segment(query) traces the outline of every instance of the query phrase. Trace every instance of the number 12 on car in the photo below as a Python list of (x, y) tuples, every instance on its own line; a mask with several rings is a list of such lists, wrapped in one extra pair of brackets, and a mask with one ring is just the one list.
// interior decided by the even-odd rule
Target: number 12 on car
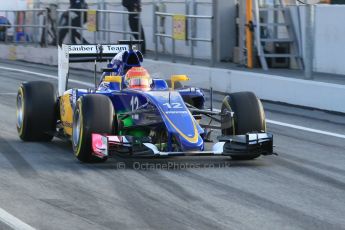
[[(130, 103), (132, 111), (132, 112), (137, 110), (139, 107), (139, 100), (137, 96), (133, 96), (131, 99)], [(132, 117), (132, 119), (137, 120), (139, 119), (139, 114), (133, 114)]]
[(164, 103), (163, 105), (167, 107), (169, 109), (182, 109), (183, 108), (181, 103), (177, 102), (178, 103)]

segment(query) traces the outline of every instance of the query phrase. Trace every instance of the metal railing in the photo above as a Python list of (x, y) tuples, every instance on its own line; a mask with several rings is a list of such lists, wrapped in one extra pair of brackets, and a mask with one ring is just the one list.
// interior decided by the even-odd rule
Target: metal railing
[[(139, 15), (139, 24), (141, 24), (140, 13), (136, 12), (121, 11), (103, 10), (96, 10), (97, 22), (99, 22), (101, 17), (105, 16), (107, 23), (97, 23), (97, 24), (97, 30), (94, 32), (93, 41), (94, 44), (98, 43), (97, 34), (103, 32), (108, 33), (107, 42), (110, 43), (110, 35), (113, 33), (126, 35), (127, 34), (134, 35), (138, 35), (140, 41), (141, 37), (141, 28), (139, 25), (139, 30), (138, 32), (134, 32), (129, 30), (119, 30), (116, 28), (112, 29), (109, 20), (109, 15), (113, 14), (118, 15)], [(84, 27), (85, 14), (89, 11), (86, 9), (68, 9), (66, 10), (57, 10), (61, 19), (63, 13), (67, 13), (68, 24), (63, 26), (59, 25), (57, 28), (57, 36), (59, 42), (59, 32), (63, 29), (68, 29), (69, 35), (69, 43), (72, 43), (72, 30), (77, 30), (81, 32), (81, 37), (84, 37), (83, 31), (87, 31), (88, 29)], [(71, 12), (78, 12), (81, 14), (80, 21), (80, 26), (73, 26), (72, 21)]]
[[(16, 38), (16, 28), (23, 28), (24, 34), (30, 38), (30, 44), (45, 46), (59, 43), (60, 30), (68, 30), (65, 41), (70, 44), (73, 41), (72, 34), (77, 31), (83, 37), (92, 43), (106, 43), (116, 42), (117, 39), (128, 39), (128, 36), (138, 36), (140, 40), (142, 35), (141, 27), (142, 20), (139, 15), (138, 31), (131, 31), (128, 22), (128, 16), (134, 14), (141, 14), (136, 12), (129, 12), (122, 7), (120, 2), (112, 2), (102, 1), (101, 3), (89, 4), (89, 8), (96, 10), (98, 25), (96, 32), (89, 32), (85, 25), (85, 13), (89, 11), (86, 9), (66, 9), (68, 4), (59, 4), (57, 1), (57, 6), (65, 9), (54, 9), (55, 19), (54, 25), (47, 24), (49, 13), (47, 8), (41, 9), (50, 5), (41, 3), (35, 6), (42, 7), (37, 9), (14, 11), (1, 11), (7, 19), (12, 17), (11, 26), (13, 31), (13, 39), (6, 40), (5, 42), (19, 43)], [(190, 57), (190, 63), (194, 64), (196, 60), (207, 60), (210, 56), (210, 65), (213, 66), (216, 59), (213, 52), (215, 40), (213, 39), (214, 15), (202, 15), (198, 14), (198, 5), (212, 6), (212, 2), (193, 0), (168, 1), (168, 0), (150, 0), (141, 2), (144, 8), (144, 12), (153, 12), (152, 18), (145, 16), (146, 23), (152, 24), (152, 34), (148, 33), (146, 44), (154, 51), (155, 59), (158, 59), (158, 54), (162, 53), (159, 46), (159, 39), (164, 40), (164, 45), (167, 40), (167, 47), (172, 50), (171, 55), (172, 62), (175, 62), (177, 57)], [(160, 18), (167, 18), (172, 19), (175, 14), (171, 12), (174, 8), (179, 9), (186, 18), (188, 26), (186, 42), (182, 43), (185, 47), (181, 48), (173, 35), (173, 25), (165, 23), (163, 32), (158, 29)], [(204, 22), (198, 22), (202, 20), (206, 20), (210, 21), (209, 32), (205, 32), (198, 29)], [(200, 48), (199, 42), (210, 43), (210, 52), (208, 55), (208, 50), (200, 52), (196, 50)], [(72, 12), (77, 12), (81, 14), (80, 18), (80, 22), (78, 26), (74, 26)], [(25, 20), (21, 24), (16, 20), (18, 12), (22, 12), (26, 18), (30, 17), (30, 20)], [(59, 24), (59, 20), (64, 12), (67, 16), (67, 23), (63, 24)], [(167, 4), (167, 11), (163, 12), (157, 6), (161, 3)], [(43, 22), (42, 16), (38, 16), (39, 13), (45, 17), (46, 23)], [(22, 43), (28, 43), (27, 39), (22, 41)], [(112, 10), (118, 8), (122, 10)], [(148, 23), (148, 19), (153, 20)], [(208, 35), (209, 33), (210, 37), (203, 37)], [(53, 32), (50, 31), (53, 26)], [(121, 36), (114, 35), (112, 34), (117, 34)]]
[[(172, 62), (176, 63), (176, 55), (175, 51), (176, 47), (176, 40), (173, 35), (174, 25), (175, 24), (172, 24), (172, 28), (171, 33), (172, 34), (158, 33), (157, 24), (157, 17), (166, 16), (170, 17), (174, 17), (176, 14), (167, 13), (161, 12), (155, 12), (155, 24), (154, 22), (155, 28), (155, 32), (154, 34), (156, 38), (155, 41), (155, 58), (157, 61), (158, 57), (158, 43), (157, 41), (159, 37), (168, 38), (170, 38), (172, 42)], [(190, 63), (193, 64), (195, 60), (194, 51), (195, 48), (193, 42), (197, 41), (202, 42), (207, 42), (211, 43), (211, 47), (210, 52), (212, 52), (212, 47), (213, 39), (211, 38), (199, 38), (194, 35), (196, 35), (195, 30), (196, 27), (192, 26), (190, 30), (191, 30), (190, 33), (186, 30), (187, 36), (186, 41), (191, 41), (190, 48), (190, 53), (191, 59)], [(194, 19), (204, 19), (213, 20), (213, 16), (188, 15), (183, 15), (185, 16), (187, 20)], [(211, 54), (210, 63), (212, 67), (214, 64), (214, 59)], [(174, 22), (172, 19), (172, 23), (175, 23)]]
[[(5, 35), (5, 43), (11, 42), (16, 43), (32, 43), (37, 45), (39, 43), (38, 34), (38, 30), (46, 28), (47, 25), (39, 24), (39, 15), (42, 14), (47, 18), (48, 13), (47, 9), (31, 9), (29, 10), (0, 10), (0, 15), (4, 16), (8, 19), (13, 19), (13, 23), (9, 25), (7, 30), (4, 31)], [(8, 30), (13, 30), (12, 39), (9, 39)], [(28, 29), (33, 29), (33, 31), (29, 32)], [(21, 18), (21, 20), (18, 19)]]

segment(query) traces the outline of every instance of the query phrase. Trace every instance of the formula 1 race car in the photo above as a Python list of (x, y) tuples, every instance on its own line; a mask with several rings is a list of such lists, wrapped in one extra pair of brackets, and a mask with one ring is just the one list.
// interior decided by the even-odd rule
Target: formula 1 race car
[[(17, 128), (20, 138), (24, 141), (50, 141), (54, 136), (71, 141), (76, 158), (83, 162), (95, 162), (104, 161), (109, 157), (115, 154), (125, 156), (147, 156), (212, 155), (229, 156), (234, 159), (248, 160), (273, 153), (273, 135), (266, 132), (265, 114), (260, 100), (252, 92), (244, 92), (232, 93), (225, 97), (220, 110), (210, 109), (205, 108), (205, 97), (202, 89), (191, 87), (182, 87), (181, 82), (189, 80), (186, 75), (173, 75), (170, 80), (158, 79), (151, 79), (150, 74), (142, 67), (143, 57), (139, 51), (132, 49), (133, 42), (123, 41), (117, 45), (63, 45), (59, 50), (59, 68), (58, 97), (55, 92), (54, 87), (51, 83), (39, 81), (22, 83), (19, 89), (17, 97)], [(108, 66), (103, 71), (101, 79), (98, 83), (95, 76), (95, 88), (89, 89), (67, 89), (68, 83), (69, 62), (90, 62), (97, 62), (108, 61)], [(210, 140), (210, 129), (220, 129), (222, 134), (208, 150), (205, 146), (205, 142)], [(207, 119), (218, 122), (219, 126), (203, 125), (199, 122), (203, 119)]]

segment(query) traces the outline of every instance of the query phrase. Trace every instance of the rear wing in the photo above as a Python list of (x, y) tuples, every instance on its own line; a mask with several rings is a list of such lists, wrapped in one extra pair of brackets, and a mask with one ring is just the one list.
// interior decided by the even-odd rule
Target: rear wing
[(120, 45), (105, 44), (99, 45), (68, 45), (64, 44), (58, 47), (58, 88), (59, 96), (63, 95), (63, 94), (67, 89), (68, 78), (69, 70), (69, 63), (94, 62), (94, 63), (101, 62), (110, 61), (114, 56), (120, 52), (124, 51), (128, 51), (130, 48), (128, 44)]

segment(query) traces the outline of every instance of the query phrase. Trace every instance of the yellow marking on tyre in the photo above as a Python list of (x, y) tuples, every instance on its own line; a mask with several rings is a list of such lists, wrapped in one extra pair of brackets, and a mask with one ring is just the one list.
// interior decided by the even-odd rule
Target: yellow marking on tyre
[[(19, 136), (21, 136), (23, 132), (24, 122), (24, 115), (25, 111), (24, 108), (25, 110), (24, 97), (23, 89), (21, 86), (19, 89), (19, 93), (21, 96), (22, 106), (21, 110), (22, 108), (22, 124), (20, 128), (19, 129)], [(18, 120), (18, 107), (16, 111), (17, 118)], [(17, 99), (18, 101), (18, 98)]]
[[(223, 103), (225, 103), (225, 107), (226, 105), (231, 113), (232, 111), (231, 107), (230, 105), (227, 99), (226, 101), (226, 98), (229, 97), (227, 98), (231, 99), (228, 95), (227, 97), (224, 98)], [(232, 117), (231, 121), (232, 123), (233, 135), (236, 135), (235, 130), (235, 124), (234, 117)]]
[(79, 104), (79, 121), (80, 123), (79, 130), (80, 128), (79, 132), (79, 136), (77, 148), (76, 156), (79, 156), (80, 152), (81, 145), (83, 136), (83, 123), (82, 106), (82, 102), (80, 99)]
[(264, 110), (263, 105), (260, 99), (258, 98), (259, 105), (260, 109), (260, 113), (262, 114), (263, 126), (264, 130), (262, 131), (267, 132), (266, 118)]

